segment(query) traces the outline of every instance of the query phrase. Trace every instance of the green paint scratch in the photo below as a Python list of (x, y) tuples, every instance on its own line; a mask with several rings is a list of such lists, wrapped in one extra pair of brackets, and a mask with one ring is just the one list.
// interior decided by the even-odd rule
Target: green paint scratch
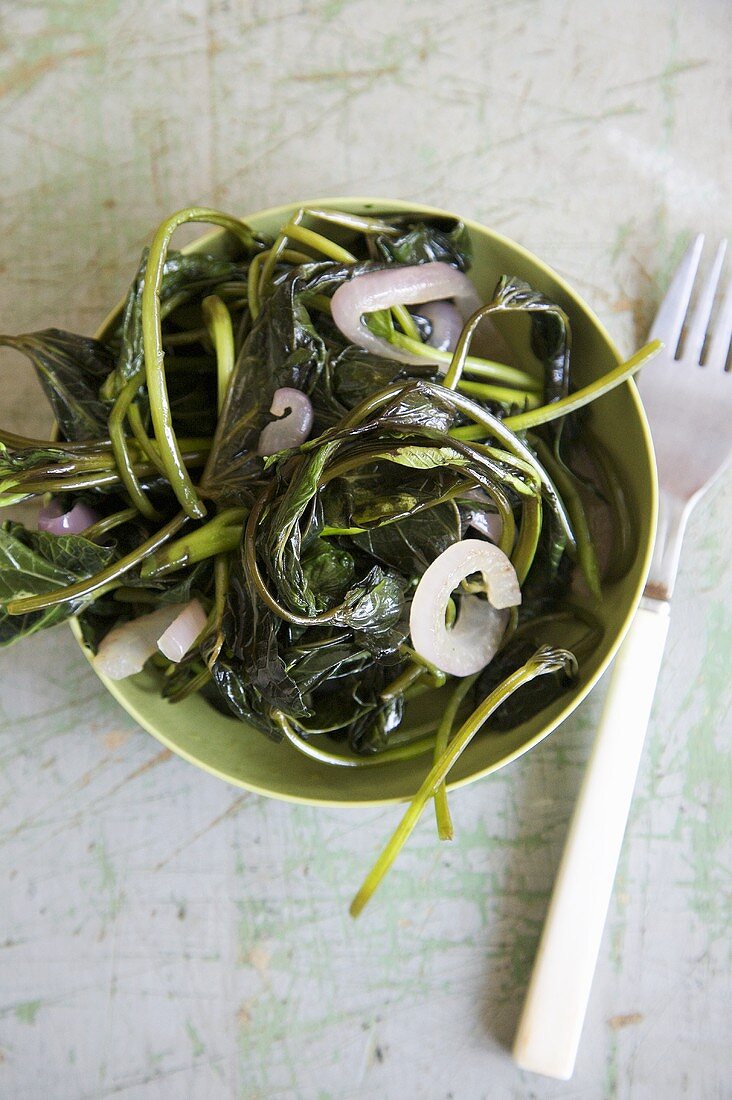
[(618, 1044), (616, 1035), (611, 1033), (609, 1043), (609, 1048), (606, 1059), (605, 1076), (603, 1092), (603, 1100), (613, 1100), (617, 1096), (618, 1078)]
[(635, 222), (632, 218), (623, 223), (617, 228), (615, 241), (612, 248), (611, 255), (611, 259), (613, 263), (617, 262), (621, 255), (625, 253), (628, 241), (635, 228)]
[(117, 887), (117, 875), (104, 844), (100, 843), (94, 846), (95, 856), (100, 874), (100, 892), (108, 901), (107, 909), (104, 915), (109, 919), (114, 919), (120, 911), (122, 904), (122, 894)]
[(15, 1008), (15, 1016), (19, 1021), (30, 1025), (34, 1024), (37, 1016), (43, 1004), (42, 1000), (33, 1000), (18, 1004)]
[(199, 1058), (205, 1051), (205, 1046), (200, 1036), (192, 1022), (186, 1019), (186, 1031), (191, 1041), (193, 1058)]

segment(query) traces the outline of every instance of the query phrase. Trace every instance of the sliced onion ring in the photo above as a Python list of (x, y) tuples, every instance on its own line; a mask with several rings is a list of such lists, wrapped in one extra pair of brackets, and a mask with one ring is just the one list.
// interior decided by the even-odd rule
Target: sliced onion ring
[(286, 449), (297, 447), (307, 439), (311, 430), (314, 418), (312, 404), (308, 396), (301, 391), (290, 387), (282, 387), (275, 391), (270, 408), (272, 415), (282, 418), (266, 424), (260, 435), (258, 445), (258, 454), (264, 457)]
[(39, 512), (37, 521), (38, 529), (55, 535), (72, 534), (80, 534), (87, 528), (98, 522), (100, 517), (96, 512), (83, 503), (77, 503), (68, 512), (63, 512), (62, 507), (59, 502), (53, 501)]
[(465, 323), (460, 312), (452, 302), (443, 299), (426, 303), (420, 306), (417, 312), (429, 321), (431, 328), (430, 335), (426, 343), (440, 351), (454, 351)]
[(390, 267), (357, 275), (341, 285), (331, 299), (332, 316), (335, 323), (349, 341), (377, 355), (401, 362), (416, 364), (429, 361), (426, 356), (416, 355), (395, 346), (371, 332), (362, 319), (363, 314), (399, 305), (419, 304), (449, 298), (453, 299), (465, 321), (481, 304), (474, 286), (466, 275), (446, 263), (440, 261), (402, 267)]
[[(477, 539), (466, 539), (452, 545), (432, 562), (422, 577), (415, 591), (410, 612), (410, 629), (412, 646), (419, 655), (446, 673), (457, 676), (466, 676), (479, 671), (487, 665), (496, 653), (508, 621), (508, 608), (521, 603), (521, 592), (515, 571), (508, 557), (497, 547)], [(445, 626), (445, 611), (451, 594), (467, 576), (477, 572), (482, 574), (490, 603), (476, 596), (462, 595), (458, 620), (450, 630)]]
[(157, 640), (157, 648), (170, 660), (177, 663), (186, 655), (206, 625), (207, 619), (206, 613), (199, 601), (193, 598), (183, 609), (180, 613)]

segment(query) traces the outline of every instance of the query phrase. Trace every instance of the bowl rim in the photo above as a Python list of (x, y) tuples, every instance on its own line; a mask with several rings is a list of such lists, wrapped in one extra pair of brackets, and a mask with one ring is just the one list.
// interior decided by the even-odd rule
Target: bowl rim
[[(638, 568), (638, 580), (625, 616), (604, 657), (591, 676), (559, 713), (531, 738), (499, 760), (465, 777), (447, 782), (448, 790), (455, 790), (473, 783), (503, 768), (534, 748), (567, 719), (590, 694), (614, 658), (624, 639), (641, 600), (650, 564), (657, 523), (658, 499), (657, 469), (651, 432), (635, 381), (630, 379), (623, 383), (632, 402), (650, 462), (650, 480), (649, 491), (651, 514), (648, 518), (648, 536)], [(585, 314), (618, 363), (623, 360), (618, 348), (594, 310), (564, 278), (527, 248), (503, 234), (477, 221), (444, 209), (414, 201), (370, 196), (341, 195), (333, 197), (320, 197), (268, 207), (243, 216), (242, 220), (280, 217), (284, 219), (300, 207), (337, 207), (344, 204), (370, 205), (396, 213), (415, 211), (431, 217), (459, 218), (471, 231), (491, 238), (515, 252), (555, 282), (574, 305)], [(350, 799), (320, 798), (271, 790), (266, 786), (233, 776), (182, 748), (144, 716), (135, 704), (125, 699), (122, 686), (99, 673), (95, 673), (113, 697), (138, 724), (176, 755), (212, 775), (238, 788), (289, 803), (334, 808), (362, 808), (389, 805), (409, 800), (409, 795)], [(214, 229), (201, 235), (181, 248), (183, 253), (198, 251), (209, 242), (226, 236), (226, 229)], [(95, 332), (96, 339), (102, 338), (121, 313), (125, 302), (123, 298), (108, 313)], [(91, 663), (91, 653), (83, 641), (79, 624), (73, 617), (69, 624), (82, 651)]]

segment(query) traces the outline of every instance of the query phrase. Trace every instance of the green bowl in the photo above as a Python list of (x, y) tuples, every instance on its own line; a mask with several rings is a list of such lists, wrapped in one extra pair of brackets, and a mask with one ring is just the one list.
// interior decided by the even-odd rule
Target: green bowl
[[(144, 673), (116, 683), (100, 676), (107, 689), (139, 724), (179, 756), (234, 785), (284, 800), (327, 805), (375, 805), (409, 798), (419, 786), (429, 767), (430, 754), (386, 765), (354, 768), (334, 767), (303, 756), (289, 743), (274, 743), (253, 728), (218, 713), (198, 696), (173, 705), (162, 699), (155, 675)], [(576, 708), (598, 680), (618, 648), (638, 604), (645, 580), (655, 528), (656, 506), (656, 477), (650, 433), (634, 383), (628, 382), (594, 403), (592, 413), (594, 431), (615, 461), (626, 490), (634, 521), (635, 543), (632, 564), (622, 579), (606, 587), (599, 613), (604, 629), (603, 639), (572, 690), (533, 719), (506, 733), (478, 736), (460, 758), (449, 778), (453, 789), (490, 774), (538, 744)], [(519, 275), (563, 307), (572, 322), (574, 378), (583, 385), (615, 367), (620, 357), (604, 327), (585, 303), (556, 273), (519, 245), (477, 223), (468, 221), (475, 260), (470, 274), (482, 296), (488, 300), (501, 273)], [(450, 216), (444, 211), (411, 203), (383, 199), (340, 198), (318, 199), (304, 205), (337, 208), (359, 213), (415, 211), (431, 216)], [(273, 234), (302, 203), (262, 211), (244, 218), (253, 229)], [(215, 231), (187, 246), (187, 251), (203, 250), (230, 256), (233, 242), (224, 232)], [(120, 303), (101, 326), (98, 335), (104, 338), (120, 315)], [(81, 645), (78, 626), (73, 627)]]

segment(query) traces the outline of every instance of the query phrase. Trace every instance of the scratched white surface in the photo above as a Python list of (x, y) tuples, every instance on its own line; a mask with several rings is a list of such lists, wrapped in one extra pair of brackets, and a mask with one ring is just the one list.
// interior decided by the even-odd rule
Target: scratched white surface
[[(730, 479), (698, 509), (686, 542), (668, 649), (574, 1080), (560, 1084), (520, 1072), (507, 1053), (604, 687), (529, 757), (453, 798), (457, 838), (438, 848), (428, 814), (372, 906), (357, 924), (346, 916), (347, 901), (399, 812), (297, 808), (240, 793), (164, 752), (105, 695), (64, 627), (0, 653), (0, 1098), (53, 1098), (403, 1100), (722, 1098), (732, 1096), (729, 1046), (730, 608)], [(445, 4), (436, 0), (254, 0), (98, 0), (24, 3), (6, 0), (0, 7), (0, 328), (13, 331), (57, 325), (90, 332), (125, 287), (143, 243), (162, 214), (195, 200), (243, 213), (295, 197), (366, 192), (431, 202), (483, 220), (540, 253), (586, 295), (626, 351), (642, 338), (670, 270), (691, 231), (729, 231), (731, 15), (724, 2), (523, 0)], [(3, 356), (2, 424), (33, 435), (47, 427), (47, 414), (22, 366)]]

